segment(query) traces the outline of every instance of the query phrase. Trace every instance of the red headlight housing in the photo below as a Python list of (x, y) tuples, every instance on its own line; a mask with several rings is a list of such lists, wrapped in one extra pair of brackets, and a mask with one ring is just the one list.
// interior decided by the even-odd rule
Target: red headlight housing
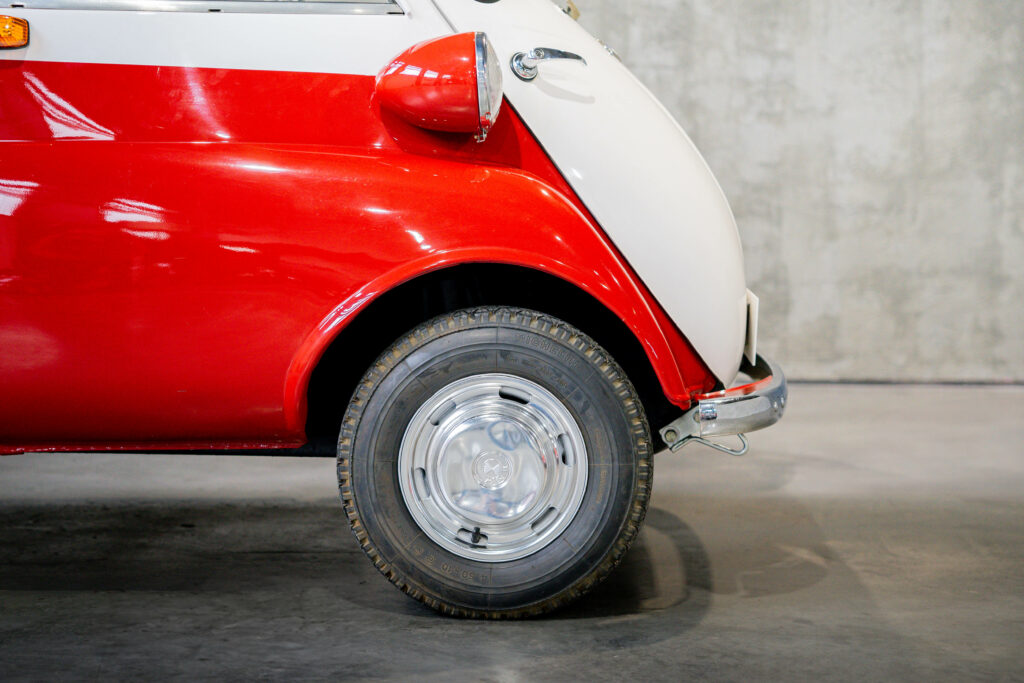
[(499, 112), (502, 99), (501, 71), (495, 51), (484, 33), (471, 32), (429, 40), (411, 47), (396, 58), (376, 77), (376, 93), (381, 106), (411, 124), (434, 131), (474, 133), (478, 141), (484, 141)]

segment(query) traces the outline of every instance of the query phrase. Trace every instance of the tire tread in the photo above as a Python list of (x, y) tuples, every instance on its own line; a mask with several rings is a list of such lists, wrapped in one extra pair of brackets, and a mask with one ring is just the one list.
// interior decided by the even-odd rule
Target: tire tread
[[(421, 325), (398, 340), (375, 361), (360, 382), (345, 413), (339, 438), (337, 468), (340, 494), (351, 529), (364, 553), (390, 582), (412, 598), (443, 614), (456, 617), (490, 619), (511, 619), (537, 616), (549, 612), (581, 597), (607, 577), (620, 563), (637, 535), (645, 517), (652, 487), (653, 471), (652, 439), (643, 406), (635, 389), (618, 363), (590, 337), (568, 324), (545, 314), (527, 309), (502, 306), (465, 309), (440, 316)], [(379, 384), (396, 365), (422, 345), (438, 338), (470, 327), (479, 323), (522, 328), (545, 335), (576, 349), (609, 381), (625, 411), (637, 459), (634, 486), (629, 512), (613, 545), (594, 570), (554, 596), (517, 609), (501, 610), (472, 609), (446, 602), (398, 571), (382, 557), (363, 527), (350, 485), (351, 449), (363, 410)]]

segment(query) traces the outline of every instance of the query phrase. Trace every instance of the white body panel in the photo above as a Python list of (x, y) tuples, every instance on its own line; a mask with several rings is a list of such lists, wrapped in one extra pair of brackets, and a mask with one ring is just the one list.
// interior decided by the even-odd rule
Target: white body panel
[(505, 94), (576, 192), (714, 374), (726, 385), (735, 377), (743, 355), (747, 324), (747, 300), (741, 247), (733, 215), (721, 189), (696, 148), (672, 117), (630, 72), (583, 29), (548, 0), (511, 0), (491, 4), (462, 0), (434, 0), (456, 31), (486, 31), (505, 66), (516, 52), (545, 46), (582, 55), (588, 64), (558, 60), (541, 64), (538, 78), (527, 83), (516, 78), (507, 67), (503, 71)]
[(427, 1), (422, 11), (399, 15), (260, 13), (208, 13), (198, 12), (38, 9), (18, 9), (11, 12), (30, 21), (30, 44), (26, 49), (0, 50), (0, 60), (10, 59), (36, 61), (145, 65), (375, 75), (402, 50), (424, 40), (450, 33), (450, 28)]

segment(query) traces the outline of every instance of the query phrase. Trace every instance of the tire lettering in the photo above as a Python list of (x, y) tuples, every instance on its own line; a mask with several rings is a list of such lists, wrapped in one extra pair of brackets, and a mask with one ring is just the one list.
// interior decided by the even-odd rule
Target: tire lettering
[(599, 504), (604, 502), (608, 474), (606, 469), (601, 469), (599, 478), (597, 502)]
[(574, 355), (566, 351), (564, 348), (536, 335), (524, 334), (516, 335), (521, 343), (541, 351), (559, 360), (571, 369), (575, 371), (579, 368), (579, 359)]

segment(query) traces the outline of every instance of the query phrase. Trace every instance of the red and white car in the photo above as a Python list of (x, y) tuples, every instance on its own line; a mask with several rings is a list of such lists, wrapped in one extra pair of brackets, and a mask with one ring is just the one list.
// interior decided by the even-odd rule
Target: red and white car
[[(683, 130), (608, 49), (547, 0), (22, 0), (0, 10), (0, 441), (0, 452), (154, 450), (337, 453), (340, 494), (355, 536), (378, 568), (406, 593), (446, 613), (492, 617), (537, 614), (574, 599), (604, 577), (623, 556), (645, 515), (656, 449), (765, 427), (782, 417), (787, 391), (780, 369), (756, 354), (757, 299), (746, 289), (738, 230), (721, 189)], [(730, 389), (742, 368), (753, 382)]]

